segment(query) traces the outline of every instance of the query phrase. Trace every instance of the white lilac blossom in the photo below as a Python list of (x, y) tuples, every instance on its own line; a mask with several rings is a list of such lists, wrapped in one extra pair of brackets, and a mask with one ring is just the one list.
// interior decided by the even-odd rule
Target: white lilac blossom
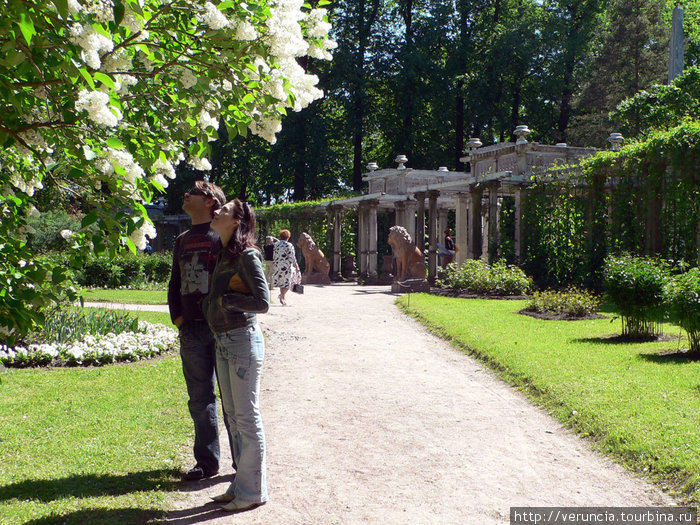
[(322, 38), (327, 35), (331, 28), (331, 24), (325, 21), (324, 18), (327, 14), (327, 10), (322, 8), (317, 9), (312, 9), (308, 14), (306, 18), (306, 36), (309, 38)]
[(219, 121), (214, 116), (213, 118), (206, 109), (201, 109), (199, 116), (199, 122), (200, 128), (204, 131), (206, 131), (208, 127), (212, 127), (217, 130), (219, 126)]
[(108, 127), (116, 127), (121, 117), (120, 112), (115, 108), (109, 107), (109, 94), (99, 91), (95, 91), (81, 90), (78, 94), (78, 98), (75, 103), (75, 107), (77, 111), (81, 111), (86, 110), (90, 119), (97, 124)]
[(228, 26), (230, 22), (227, 18), (215, 5), (210, 2), (207, 2), (204, 7), (204, 12), (197, 17), (212, 30), (218, 30)]
[(98, 70), (101, 66), (101, 61), (100, 52), (109, 52), (113, 50), (114, 44), (112, 40), (102, 34), (96, 32), (91, 25), (83, 26), (80, 24), (75, 24), (70, 28), (71, 41), (82, 48), (81, 56), (87, 65), (92, 68)]
[(145, 221), (143, 225), (135, 230), (131, 233), (130, 238), (135, 245), (139, 250), (144, 250), (148, 243), (148, 239), (152, 239), (156, 237), (157, 233), (155, 228), (151, 222)]
[(206, 158), (193, 156), (188, 159), (188, 164), (194, 168), (201, 171), (208, 171), (212, 169), (210, 162)]

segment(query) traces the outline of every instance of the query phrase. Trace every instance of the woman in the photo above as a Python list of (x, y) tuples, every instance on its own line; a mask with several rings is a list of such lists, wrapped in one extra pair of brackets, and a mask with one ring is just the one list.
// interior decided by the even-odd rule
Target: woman
[(286, 305), (286, 294), (292, 285), (300, 282), (300, 271), (296, 259), (294, 246), (288, 241), (291, 235), (289, 230), (284, 229), (279, 232), (279, 237), (280, 241), (275, 244), (273, 257), (274, 267), (274, 271), (272, 281), (273, 286), (280, 288), (279, 300), (282, 305)]
[(204, 305), (205, 314), (216, 341), (216, 369), (224, 408), (228, 418), (234, 457), (237, 467), (235, 478), (224, 494), (213, 497), (215, 501), (225, 503), (222, 508), (228, 511), (242, 511), (264, 504), (267, 500), (265, 438), (259, 406), (260, 378), (264, 352), (264, 341), (255, 313), (266, 313), (269, 308), (269, 290), (264, 274), (261, 252), (255, 245), (255, 214), (248, 204), (235, 199), (214, 212), (211, 227), (219, 234), (223, 247), (219, 255), (211, 280), (210, 290)]

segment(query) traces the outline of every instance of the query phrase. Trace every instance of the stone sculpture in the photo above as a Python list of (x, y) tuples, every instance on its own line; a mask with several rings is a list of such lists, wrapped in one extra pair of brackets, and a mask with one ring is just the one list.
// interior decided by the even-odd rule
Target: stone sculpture
[(426, 269), (424, 257), (422, 252), (411, 239), (410, 235), (404, 227), (398, 226), (394, 226), (390, 228), (388, 242), (392, 247), (394, 255), (396, 259), (396, 278), (400, 281), (408, 279), (425, 279), (426, 275)]
[(302, 281), (305, 284), (330, 284), (329, 272), (330, 270), (330, 265), (323, 253), (317, 246), (309, 234), (301, 232), (297, 245), (301, 249), (305, 262), (305, 270)]

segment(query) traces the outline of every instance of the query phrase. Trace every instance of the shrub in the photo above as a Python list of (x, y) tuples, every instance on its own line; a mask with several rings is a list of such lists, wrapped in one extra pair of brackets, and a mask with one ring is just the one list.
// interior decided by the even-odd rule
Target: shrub
[(102, 309), (88, 309), (84, 310), (68, 309), (59, 307), (49, 310), (45, 314), (45, 323), (41, 330), (36, 332), (30, 332), (27, 337), (27, 343), (68, 343), (82, 340), (87, 335), (105, 335), (111, 333), (117, 335), (124, 332), (138, 332), (138, 318), (128, 313)]
[(91, 287), (103, 287), (116, 288), (121, 287), (140, 288), (147, 287), (152, 283), (163, 283), (169, 279), (172, 260), (172, 254), (167, 252), (148, 255), (141, 253), (134, 254), (128, 253), (119, 255), (113, 259), (102, 257), (94, 258), (86, 264), (79, 279), (80, 284)]
[(532, 281), (519, 267), (507, 265), (503, 260), (491, 265), (479, 260), (469, 259), (459, 266), (455, 263), (448, 264), (437, 282), (438, 286), (477, 294), (492, 295), (521, 295), (527, 293), (532, 288)]
[(172, 262), (172, 252), (158, 252), (151, 255), (143, 257), (143, 271), (144, 277), (147, 282), (155, 282), (159, 283), (166, 282), (170, 277)]
[(637, 257), (626, 254), (619, 256), (609, 256), (605, 261), (603, 274), (605, 291), (610, 300), (619, 311), (622, 319), (622, 335), (627, 337), (644, 339), (656, 336), (660, 331), (660, 322), (663, 318), (664, 289), (670, 277), (670, 269), (668, 263), (659, 259), (647, 257)]
[(676, 276), (669, 280), (664, 290), (665, 301), (670, 311), (674, 314), (680, 325), (687, 333), (690, 346), (690, 352), (694, 355), (700, 357), (700, 268), (693, 268), (687, 272)]
[(541, 292), (534, 292), (528, 301), (527, 309), (532, 311), (552, 313), (563, 313), (575, 317), (582, 317), (593, 314), (597, 311), (600, 305), (600, 298), (588, 291), (571, 287), (567, 290), (561, 291), (548, 290)]

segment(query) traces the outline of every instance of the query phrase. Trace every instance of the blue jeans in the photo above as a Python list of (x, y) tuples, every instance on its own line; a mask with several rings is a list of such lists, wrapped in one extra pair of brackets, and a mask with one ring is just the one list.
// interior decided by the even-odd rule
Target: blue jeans
[(185, 321), (180, 328), (180, 351), (183, 372), (189, 397), (188, 408), (194, 424), (195, 438), (193, 451), (196, 464), (208, 473), (218, 472), (219, 468), (220, 450), (218, 434), (218, 422), (215, 387), (216, 383), (215, 368), (215, 338), (205, 321)]
[(259, 406), (260, 379), (265, 350), (263, 337), (259, 324), (252, 327), (237, 328), (216, 335), (216, 365), (221, 391), (222, 403), (228, 417), (229, 429), (233, 444), (233, 454), (237, 467), (236, 476), (228, 492), (233, 493), (236, 499), (247, 502), (266, 502), (268, 497), (266, 478), (266, 453), (265, 438)]

